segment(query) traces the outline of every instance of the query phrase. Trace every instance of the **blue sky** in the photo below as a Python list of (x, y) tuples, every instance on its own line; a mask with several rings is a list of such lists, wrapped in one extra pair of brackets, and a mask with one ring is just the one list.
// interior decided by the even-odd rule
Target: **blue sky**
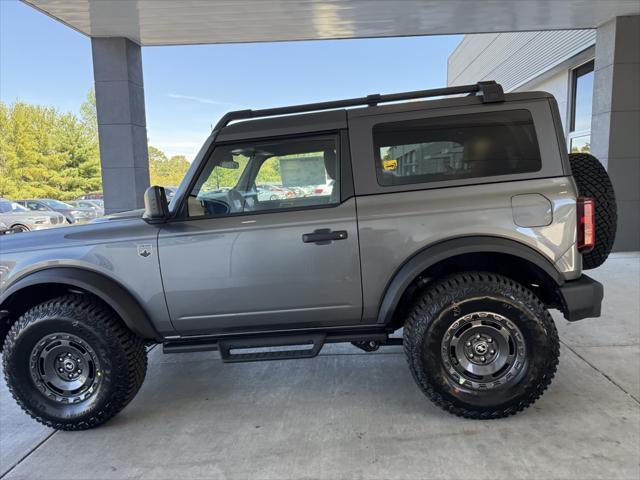
[[(143, 48), (146, 111), (149, 142), (169, 155), (184, 154), (191, 159), (218, 118), (229, 109), (260, 108), (400, 91), (446, 86), (447, 57), (460, 41), (462, 36), (440, 36), (377, 39), (223, 45), (210, 45)], [(15, 0), (0, 0), (0, 99), (8, 103), (17, 99), (27, 102), (54, 106), (60, 110), (77, 112), (93, 83), (90, 39)]]

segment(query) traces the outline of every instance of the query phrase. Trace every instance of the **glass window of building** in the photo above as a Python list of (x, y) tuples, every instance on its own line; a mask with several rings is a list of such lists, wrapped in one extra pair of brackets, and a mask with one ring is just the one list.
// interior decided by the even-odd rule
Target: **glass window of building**
[(585, 152), (590, 153), (592, 105), (594, 74), (594, 62), (593, 60), (572, 71), (572, 87), (571, 110), (569, 143), (571, 153)]

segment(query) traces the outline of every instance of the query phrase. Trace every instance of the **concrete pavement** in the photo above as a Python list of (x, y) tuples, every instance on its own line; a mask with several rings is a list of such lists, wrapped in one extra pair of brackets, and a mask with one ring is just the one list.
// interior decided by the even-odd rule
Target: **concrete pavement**
[(512, 418), (486, 422), (458, 419), (434, 407), (414, 385), (400, 347), (389, 347), (370, 355), (346, 345), (327, 345), (318, 359), (223, 365), (214, 353), (163, 355), (158, 347), (151, 352), (147, 379), (136, 399), (120, 415), (103, 427), (85, 432), (57, 432), (39, 426), (16, 407), (3, 382), (0, 392), (0, 475), (12, 479), (218, 478), (222, 479), (485, 478), (498, 479), (529, 478), (577, 478), (638, 479), (640, 475), (640, 254), (614, 254), (603, 267), (588, 273), (605, 284), (604, 317), (570, 324), (555, 313), (562, 343), (559, 371), (549, 390), (532, 408)]

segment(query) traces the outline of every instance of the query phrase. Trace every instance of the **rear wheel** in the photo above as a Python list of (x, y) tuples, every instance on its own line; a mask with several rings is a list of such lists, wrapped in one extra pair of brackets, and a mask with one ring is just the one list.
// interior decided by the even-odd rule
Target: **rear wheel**
[(106, 305), (97, 299), (81, 295), (67, 295), (41, 304), (26, 312), (12, 327), (5, 341), (3, 363), (5, 379), (13, 396), (21, 407), (36, 420), (50, 427), (66, 430), (81, 430), (98, 426), (113, 417), (133, 399), (145, 377), (147, 362), (146, 351), (141, 339), (128, 330)]
[(454, 275), (428, 288), (409, 314), (404, 329), (404, 347), (411, 371), (417, 384), (432, 401), (449, 412), (462, 417), (482, 419), (500, 418), (517, 413), (532, 404), (549, 385), (556, 371), (559, 355), (559, 341), (554, 323), (544, 306), (533, 293), (511, 279), (490, 273), (473, 272)]

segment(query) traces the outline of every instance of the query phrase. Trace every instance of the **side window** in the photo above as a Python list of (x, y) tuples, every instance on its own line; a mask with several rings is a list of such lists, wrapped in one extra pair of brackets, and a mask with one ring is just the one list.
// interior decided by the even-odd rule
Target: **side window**
[(541, 169), (541, 159), (533, 120), (528, 110), (512, 110), (508, 111), (431, 118), (375, 125), (373, 133), (376, 158), (376, 171), (379, 184), (384, 186), (432, 182), (533, 172)]
[(27, 208), (31, 209), (29, 210), (34, 210), (41, 211), (46, 210), (46, 208), (40, 204), (36, 202), (27, 202)]
[(211, 216), (222, 216), (234, 214), (320, 206), (339, 203), (339, 144), (337, 134), (311, 137), (240, 143), (216, 147), (191, 192), (188, 201), (188, 213), (190, 217)]

